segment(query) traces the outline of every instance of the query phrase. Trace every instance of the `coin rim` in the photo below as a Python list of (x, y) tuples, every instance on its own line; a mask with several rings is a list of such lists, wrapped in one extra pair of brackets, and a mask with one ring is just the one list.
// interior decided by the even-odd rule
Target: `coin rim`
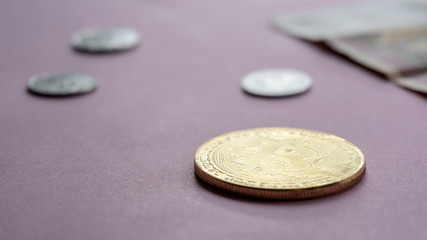
[[(46, 73), (34, 75), (29, 78), (27, 83), (27, 87), (28, 91), (29, 91), (36, 94), (50, 96), (66, 96), (79, 95), (89, 93), (95, 91), (98, 87), (98, 82), (96, 78), (89, 74), (80, 72), (48, 72), (50, 73)], [(92, 88), (88, 90), (75, 92), (66, 92), (68, 93), (63, 92), (63, 93), (59, 92), (39, 91), (36, 87), (35, 89), (34, 84), (38, 82), (40, 78), (44, 78), (51, 77), (58, 75), (66, 75), (64, 74), (72, 75), (76, 75), (78, 74), (87, 76), (92, 79), (94, 84)]]
[[(249, 94), (257, 96), (266, 97), (281, 97), (292, 96), (302, 94), (306, 92), (311, 89), (313, 85), (313, 81), (310, 75), (306, 73), (299, 70), (287, 68), (270, 68), (266, 69), (258, 70), (250, 72), (243, 77), (240, 83), (240, 86), (243, 91)], [(285, 72), (293, 72), (301, 75), (307, 79), (309, 83), (305, 88), (302, 88), (302, 90), (291, 92), (271, 94), (266, 94), (261, 91), (261, 92), (256, 90), (254, 91), (250, 90), (245, 83), (248, 82), (252, 75), (258, 74), (262, 74), (264, 72), (272, 72), (270, 71)]]
[[(352, 143), (335, 135), (323, 132), (306, 129), (296, 128), (272, 127), (265, 128), (255, 128), (229, 132), (230, 133), (223, 134), (207, 141), (198, 148), (195, 155), (194, 164), (196, 176), (208, 184), (220, 189), (237, 194), (238, 195), (249, 197), (277, 200), (294, 200), (314, 198), (326, 196), (342, 192), (354, 186), (362, 180), (366, 171), (366, 163), (365, 158), (361, 150)], [(254, 187), (226, 181), (218, 178), (203, 170), (203, 168), (198, 165), (198, 155), (202, 148), (214, 141), (227, 135), (253, 130), (268, 130), (267, 129), (298, 130), (314, 132), (328, 135), (344, 141), (352, 146), (360, 155), (362, 163), (359, 170), (349, 177), (340, 181), (318, 186), (303, 188), (278, 189)]]

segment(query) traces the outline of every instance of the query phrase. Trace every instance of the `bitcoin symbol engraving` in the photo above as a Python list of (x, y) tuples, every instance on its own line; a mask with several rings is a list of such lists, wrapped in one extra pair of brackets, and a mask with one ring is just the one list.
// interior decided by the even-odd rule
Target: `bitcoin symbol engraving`
[(215, 158), (219, 161), (224, 158), (223, 164), (228, 165), (232, 164), (239, 167), (239, 170), (245, 174), (258, 175), (271, 175), (282, 174), (288, 172), (293, 172), (302, 171), (308, 169), (313, 165), (311, 161), (321, 156), (316, 151), (309, 147), (308, 143), (303, 141), (289, 138), (285, 139), (265, 139), (252, 141), (249, 146), (237, 146), (229, 144), (224, 144), (224, 146), (219, 148), (218, 152), (222, 153)]

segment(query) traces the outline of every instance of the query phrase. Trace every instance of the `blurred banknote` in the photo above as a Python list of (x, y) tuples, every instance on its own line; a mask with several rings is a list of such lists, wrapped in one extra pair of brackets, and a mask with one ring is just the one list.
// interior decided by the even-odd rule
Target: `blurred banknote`
[(424, 71), (427, 67), (427, 24), (425, 28), (388, 31), (381, 33), (373, 34), (330, 40), (326, 42), (333, 50), (346, 56), (358, 63), (389, 77), (412, 74)]
[(346, 56), (352, 60), (360, 64), (384, 75), (401, 86), (414, 90), (427, 93), (427, 60), (427, 26), (423, 28), (388, 31), (381, 33), (352, 37), (330, 40), (325, 43), (335, 51)]
[(401, 86), (418, 92), (427, 93), (427, 70), (425, 73), (412, 76), (408, 77), (400, 77), (393, 79), (394, 82)]
[(378, 0), (366, 1), (353, 3), (336, 7), (280, 14), (273, 16), (272, 21), (273, 25), (280, 30), (295, 36), (312, 41), (322, 41), (330, 39), (369, 34), (394, 29), (399, 29), (423, 25), (427, 23), (427, 0)]

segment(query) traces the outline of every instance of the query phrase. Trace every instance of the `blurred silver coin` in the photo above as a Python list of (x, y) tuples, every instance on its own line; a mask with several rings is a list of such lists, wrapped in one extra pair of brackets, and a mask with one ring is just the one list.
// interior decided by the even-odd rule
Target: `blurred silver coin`
[(81, 94), (90, 92), (94, 90), (97, 86), (97, 81), (91, 76), (86, 74), (80, 73), (54, 73), (52, 74), (38, 75), (30, 78), (27, 86), (30, 91), (38, 94), (54, 96), (63, 96)]
[(241, 83), (241, 88), (246, 92), (255, 95), (269, 97), (277, 97), (288, 96), (302, 93), (310, 89), (312, 85), (312, 81), (309, 75), (299, 71), (290, 69), (267, 69), (265, 70), (257, 71), (250, 73), (244, 77)]
[(105, 52), (109, 52), (122, 51), (130, 49), (135, 47), (139, 44), (140, 40), (139, 33), (135, 30), (130, 28), (120, 27), (113, 28), (95, 27), (90, 27), (81, 30), (72, 35), (71, 44), (74, 49), (81, 51), (94, 53)]

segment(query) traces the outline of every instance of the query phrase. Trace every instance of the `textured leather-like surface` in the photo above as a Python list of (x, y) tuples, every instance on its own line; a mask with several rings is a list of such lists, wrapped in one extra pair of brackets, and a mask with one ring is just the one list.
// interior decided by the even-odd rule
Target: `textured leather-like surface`
[[(276, 32), (267, 22), (272, 13), (335, 5), (345, 1), (315, 0), (232, 0), (153, 0), (149, 1), (115, 0), (66, 1), (62, 0), (1, 0), (0, 8), (0, 239), (104, 239), (419, 239), (426, 239), (427, 160), (427, 98), (398, 87), (355, 65), (307, 43)], [(230, 131), (269, 126), (305, 128), (330, 133), (351, 141), (364, 152), (367, 164), (367, 175), (357, 186), (341, 194), (313, 200), (286, 202), (263, 201), (240, 198), (214, 190), (195, 178), (193, 162), (197, 147), (211, 138)], [(241, 77), (253, 70), (278, 67), (302, 70), (313, 76), (314, 87), (305, 94), (288, 98), (269, 99), (249, 96), (239, 89)], [(74, 52), (68, 45), (72, 32), (90, 25), (135, 27), (141, 33), (142, 43), (138, 49), (118, 54), (92, 55)], [(80, 71), (94, 75), (99, 80), (100, 88), (89, 95), (65, 98), (48, 98), (29, 94), (25, 88), (27, 80), (31, 75), (50, 71)]]

